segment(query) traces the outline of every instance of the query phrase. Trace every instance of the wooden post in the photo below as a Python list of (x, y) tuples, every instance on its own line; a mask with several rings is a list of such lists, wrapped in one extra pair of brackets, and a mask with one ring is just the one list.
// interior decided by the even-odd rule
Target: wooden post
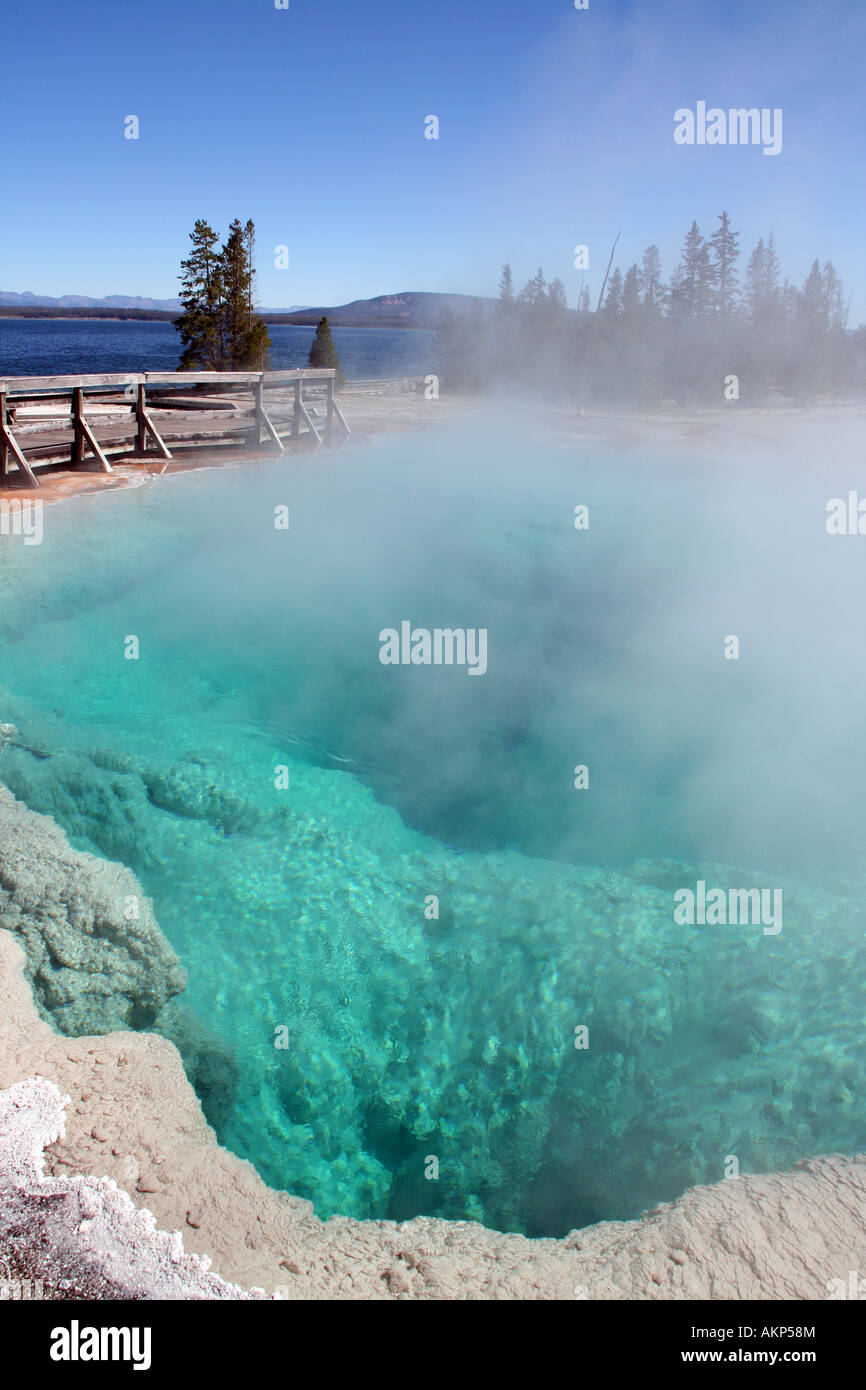
[(327, 381), (327, 406), (326, 429), (327, 437), (331, 438), (334, 410), (334, 398), (335, 376), (331, 375)]
[(79, 465), (83, 462), (84, 442), (83, 419), (83, 391), (81, 387), (75, 387), (72, 392), (73, 436), (71, 458), (73, 466)]
[(6, 438), (6, 397), (4, 391), (0, 391), (0, 419), (3, 427), (0, 431), (0, 479), (5, 480), (8, 474), (8, 446)]
[(253, 442), (256, 449), (260, 448), (264, 412), (263, 407), (263, 383), (261, 377), (253, 386), (254, 404), (255, 408), (254, 413), (254, 429)]
[[(321, 438), (316, 427), (303, 402), (301, 389), (303, 379), (298, 377), (298, 382), (296, 390), (296, 422), (299, 432), (300, 422), (301, 418), (305, 423), (310, 433), (315, 439), (317, 449), (321, 443)], [(297, 437), (294, 431), (293, 432), (293, 437)]]
[(83, 390), (80, 386), (73, 389), (73, 417), (74, 435), (72, 453), (72, 460), (75, 465), (83, 462), (84, 446), (85, 440), (105, 472), (110, 473), (112, 469), (103, 451), (84, 416), (83, 409)]
[(138, 453), (142, 455), (146, 454), (148, 433), (153, 437), (158, 453), (167, 461), (172, 461), (172, 455), (157, 429), (147, 408), (145, 384), (140, 384), (138, 390), (138, 396), (136, 408)]
[(146, 453), (147, 445), (146, 400), (146, 386), (141, 382), (138, 387), (136, 408), (137, 428), (137, 452), (142, 455)]

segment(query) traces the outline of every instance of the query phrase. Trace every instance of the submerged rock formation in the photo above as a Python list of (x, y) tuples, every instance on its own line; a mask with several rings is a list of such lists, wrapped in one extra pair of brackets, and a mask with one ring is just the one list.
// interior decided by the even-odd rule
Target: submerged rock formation
[(165, 1003), (184, 988), (185, 975), (175, 954), (156, 923), (151, 905), (133, 874), (123, 866), (72, 849), (64, 833), (49, 818), (32, 813), (0, 785), (0, 927), (19, 935), (27, 957), (27, 974), (40, 1007), (67, 1036), (150, 1026)]
[[(318, 1220), (309, 1202), (269, 1188), (250, 1165), (218, 1145), (172, 1041), (152, 1033), (108, 1030), (145, 1022), (182, 988), (182, 972), (131, 872), (75, 849), (48, 818), (33, 814), (0, 787), (0, 925), (0, 1056), (0, 1136), (0, 1278), (40, 1280), (51, 1297), (224, 1298), (260, 1296), (360, 1299), (821, 1299), (866, 1263), (866, 1160), (835, 1156), (808, 1161), (781, 1175), (746, 1176), (690, 1191), (636, 1220), (595, 1224), (557, 1241), (499, 1233), (472, 1222), (422, 1217), (407, 1221)], [(70, 1036), (55, 1033), (48, 1017)]]
[[(36, 1013), (22, 971), (23, 955), (12, 935), (0, 933), (0, 1087), (10, 1088), (0, 1099), (0, 1209), (14, 1215), (0, 1226), (0, 1257), (64, 1297), (64, 1285), (91, 1297), (241, 1297), (212, 1279), (206, 1267), (185, 1262), (184, 1250), (213, 1258), (213, 1272), (223, 1279), (287, 1299), (826, 1299), (866, 1262), (866, 1158), (831, 1156), (802, 1163), (789, 1173), (742, 1177), (691, 1191), (634, 1221), (600, 1223), (556, 1240), (500, 1234), (475, 1223), (419, 1218), (404, 1223), (316, 1218), (310, 1203), (268, 1188), (252, 1167), (217, 1145), (172, 1044), (152, 1034), (130, 1033), (70, 1040), (54, 1034)], [(135, 1218), (122, 1193), (102, 1179), (109, 1177), (142, 1209)], [(61, 1091), (69, 1094), (64, 1133), (61, 1123)], [(50, 1177), (43, 1176), (39, 1154), (53, 1138), (44, 1156)], [(63, 1201), (44, 1203), (47, 1192)]]

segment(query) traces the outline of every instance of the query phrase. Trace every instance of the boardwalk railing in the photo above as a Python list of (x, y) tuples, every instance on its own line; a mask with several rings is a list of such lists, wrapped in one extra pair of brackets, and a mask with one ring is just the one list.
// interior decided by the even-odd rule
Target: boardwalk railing
[[(284, 452), (284, 440), (312, 443), (315, 449), (338, 428), (343, 438), (351, 432), (334, 397), (334, 369), (296, 369), (270, 372), (156, 372), (0, 378), (0, 486), (19, 483), (38, 488), (34, 466), (66, 460), (73, 467), (95, 467), (110, 473), (109, 453), (121, 453), (132, 461), (150, 458), (149, 442), (158, 457), (171, 461), (170, 443), (182, 446), (241, 444), (246, 448), (261, 449), (263, 433), (267, 446)], [(10, 471), (10, 461), (17, 463), (17, 471)]]

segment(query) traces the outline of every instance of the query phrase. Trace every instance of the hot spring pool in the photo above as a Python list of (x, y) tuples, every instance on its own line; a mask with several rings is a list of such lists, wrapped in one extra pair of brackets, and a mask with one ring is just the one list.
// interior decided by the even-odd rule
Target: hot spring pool
[[(591, 444), (559, 449), (512, 428), (498, 439), (462, 427), (322, 456), (158, 479), (140, 488), (46, 509), (41, 546), (6, 537), (0, 552), (0, 718), (18, 726), (18, 740), (0, 756), (0, 779), (33, 809), (52, 815), (76, 844), (127, 864), (140, 877), (190, 982), (157, 1023), (176, 1042), (220, 1141), (254, 1163), (267, 1182), (313, 1200), (319, 1216), (476, 1218), (501, 1229), (558, 1235), (593, 1220), (630, 1217), (696, 1183), (720, 1180), (735, 1156), (742, 1171), (775, 1169), (820, 1152), (862, 1148), (864, 893), (863, 561), (857, 544), (825, 534), (825, 500), (847, 484), (799, 472), (786, 488), (736, 461), (625, 453)], [(676, 921), (675, 893), (702, 883), (725, 890), (782, 892), (783, 929)], [(486, 631), (488, 668), (381, 663), (380, 632), (412, 628)], [(723, 656), (730, 635), (740, 639), (739, 661)], [(589, 507), (589, 529), (573, 525), (579, 504)], [(274, 526), (278, 507), (289, 508), (289, 529)], [(575, 789), (576, 767), (588, 768), (588, 788)]]

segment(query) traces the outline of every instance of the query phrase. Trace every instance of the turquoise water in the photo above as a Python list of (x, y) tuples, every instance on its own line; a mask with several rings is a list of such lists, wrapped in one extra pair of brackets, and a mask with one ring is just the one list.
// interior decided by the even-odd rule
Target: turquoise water
[[(189, 974), (188, 990), (159, 1021), (178, 1046), (220, 1140), (254, 1162), (267, 1181), (314, 1200), (318, 1214), (406, 1218), (423, 1212), (549, 1235), (598, 1219), (629, 1217), (695, 1183), (721, 1179), (729, 1154), (747, 1171), (772, 1169), (822, 1151), (863, 1148), (863, 896), (862, 563), (858, 551), (823, 532), (828, 482), (795, 473), (784, 495), (738, 463), (619, 452), (593, 444), (558, 450), (514, 426), (498, 438), (465, 427), (339, 453), (154, 480), (139, 489), (47, 509), (42, 545), (1, 538), (0, 719), (18, 725), (18, 743), (0, 755), (0, 778), (35, 809), (52, 814), (78, 845), (124, 862), (138, 874)], [(378, 633), (406, 618), (418, 627), (487, 628), (489, 670), (380, 665)], [(784, 930), (676, 924), (673, 893), (702, 878), (715, 887), (782, 889)], [(740, 634), (741, 661), (724, 661), (723, 638)], [(576, 504), (590, 505), (590, 531), (573, 529)], [(573, 789), (575, 765), (590, 766), (590, 790)], [(290, 507), (290, 530), (274, 529), (275, 506)], [(127, 636), (139, 637), (140, 659), (123, 659)], [(589, 1050), (574, 1047), (578, 1026), (589, 1027)], [(439, 898), (438, 920), (424, 915), (430, 894)], [(276, 788), (276, 768), (288, 767), (289, 788)]]

